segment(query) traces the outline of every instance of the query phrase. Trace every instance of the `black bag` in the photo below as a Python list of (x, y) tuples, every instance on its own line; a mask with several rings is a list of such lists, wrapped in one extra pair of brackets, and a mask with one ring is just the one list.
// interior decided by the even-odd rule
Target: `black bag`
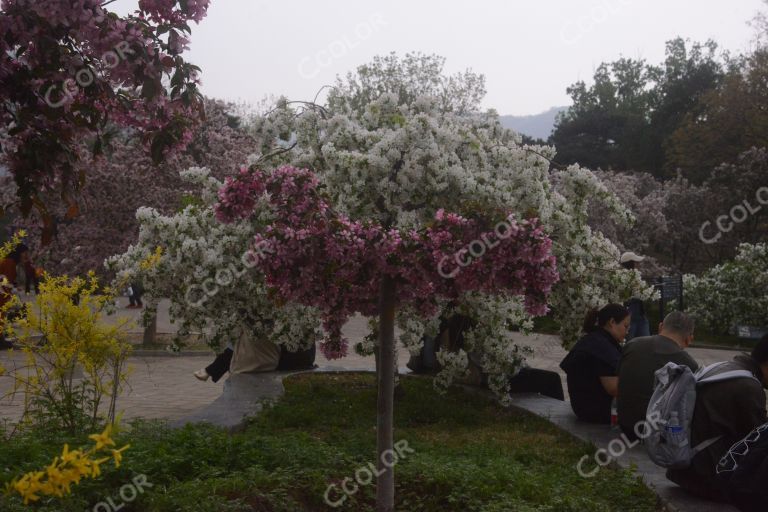
[(716, 468), (716, 476), (719, 485), (728, 499), (743, 511), (751, 512), (764, 511), (765, 505), (768, 501), (768, 489), (765, 485), (768, 481), (768, 422), (752, 431), (743, 439), (733, 445), (720, 460)]
[(281, 345), (281, 352), (277, 370), (280, 371), (293, 371), (313, 369), (316, 355), (316, 347), (313, 343), (312, 347), (306, 350), (295, 352), (289, 352), (285, 347)]

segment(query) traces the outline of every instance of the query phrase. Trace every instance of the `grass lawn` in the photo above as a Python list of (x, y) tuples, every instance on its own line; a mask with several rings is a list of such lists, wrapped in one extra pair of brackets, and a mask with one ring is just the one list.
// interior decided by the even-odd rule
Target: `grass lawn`
[[(119, 510), (124, 511), (334, 511), (322, 498), (329, 484), (338, 483), (375, 460), (375, 383), (372, 375), (354, 374), (296, 376), (286, 381), (286, 395), (250, 423), (243, 432), (231, 435), (212, 427), (192, 426), (173, 432), (156, 423), (134, 423), (118, 439), (131, 445), (119, 470), (109, 466), (100, 480), (81, 483), (72, 497), (36, 506), (37, 510), (64, 512), (91, 510), (110, 496), (116, 506), (120, 506), (119, 489), (141, 473), (153, 487)], [(402, 378), (404, 396), (396, 400), (395, 440), (405, 440), (413, 451), (396, 465), (396, 508), (400, 511), (566, 512), (657, 511), (656, 497), (629, 472), (605, 468), (593, 479), (581, 478), (574, 467), (582, 456), (594, 454), (594, 447), (577, 441), (545, 421), (519, 410), (504, 410), (494, 403), (457, 390), (440, 397), (427, 379)], [(46, 439), (39, 433), (0, 445), (0, 483), (25, 471), (45, 467), (60, 450), (64, 438)], [(334, 510), (373, 511), (375, 486), (360, 486), (359, 491)], [(0, 510), (9, 512), (25, 510), (15, 498), (0, 497)], [(69, 440), (71, 446), (83, 444), (84, 439)]]

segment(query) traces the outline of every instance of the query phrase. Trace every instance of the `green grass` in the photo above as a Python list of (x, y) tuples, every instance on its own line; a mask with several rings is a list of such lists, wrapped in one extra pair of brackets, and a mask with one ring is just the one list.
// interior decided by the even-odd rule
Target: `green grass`
[[(286, 395), (249, 423), (243, 432), (231, 436), (214, 427), (192, 426), (173, 431), (151, 422), (133, 424), (120, 441), (132, 443), (120, 469), (107, 469), (102, 479), (78, 485), (75, 495), (64, 500), (52, 499), (37, 510), (66, 512), (92, 510), (95, 504), (119, 493), (119, 488), (138, 474), (145, 474), (154, 487), (136, 501), (123, 507), (121, 512), (194, 511), (313, 511), (334, 510), (322, 501), (328, 485), (339, 482), (375, 460), (375, 383), (371, 374), (315, 375), (296, 376), (286, 381)], [(518, 410), (504, 410), (492, 402), (460, 391), (437, 395), (428, 379), (402, 378), (403, 396), (396, 401), (395, 440), (405, 440), (414, 451), (396, 465), (397, 511), (559, 512), (658, 511), (655, 496), (628, 471), (605, 468), (593, 479), (580, 478), (575, 467), (582, 455), (593, 455), (595, 448), (573, 439), (544, 420)], [(65, 439), (44, 442), (39, 435), (0, 445), (0, 483), (32, 468), (45, 467)], [(375, 486), (363, 487), (336, 510), (360, 511), (373, 510)], [(0, 510), (11, 512), (24, 510), (16, 499), (0, 498)], [(83, 439), (67, 441), (79, 445)]]

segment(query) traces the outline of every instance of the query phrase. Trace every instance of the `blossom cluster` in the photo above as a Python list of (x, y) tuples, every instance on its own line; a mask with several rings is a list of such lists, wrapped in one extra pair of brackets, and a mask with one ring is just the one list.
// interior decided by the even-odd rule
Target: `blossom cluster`
[[(102, 433), (90, 435), (89, 439), (93, 440), (95, 445), (86, 450), (82, 449), (70, 450), (66, 443), (61, 455), (54, 458), (51, 464), (43, 471), (32, 471), (9, 483), (6, 488), (6, 492), (19, 494), (23, 499), (25, 505), (39, 501), (42, 496), (54, 496), (60, 498), (70, 494), (72, 485), (78, 485), (82, 479), (95, 479), (101, 475), (101, 465), (112, 459), (119, 469), (123, 456), (123, 452), (131, 446), (126, 445), (118, 449), (109, 447), (116, 446), (112, 436), (113, 425), (109, 424)], [(110, 456), (96, 458), (104, 452), (108, 452)]]
[(346, 355), (347, 341), (341, 337), (341, 328), (348, 318), (357, 312), (370, 316), (377, 314), (379, 289), (383, 278), (389, 277), (398, 284), (398, 305), (409, 305), (425, 316), (435, 315), (438, 297), (453, 299), (470, 290), (493, 292), (503, 290), (511, 296), (522, 296), (527, 312), (537, 315), (545, 314), (547, 297), (558, 278), (555, 259), (551, 252), (551, 242), (534, 219), (518, 221), (508, 217), (509, 233), (484, 258), (476, 260), (451, 279), (445, 279), (438, 270), (441, 262), (469, 243), (492, 232), (479, 222), (438, 209), (432, 223), (422, 230), (388, 228), (375, 221), (355, 221), (333, 210), (321, 191), (318, 177), (309, 170), (285, 166), (269, 172), (254, 168), (227, 183), (219, 193), (221, 201), (216, 207), (219, 218), (236, 219), (249, 215), (259, 197), (248, 197), (245, 206), (237, 201), (252, 191), (264, 191), (273, 209), (273, 222), (255, 236), (255, 243), (268, 249), (271, 256), (258, 261), (258, 268), (265, 273), (267, 282), (286, 300), (316, 307), (323, 312), (327, 336), (321, 347), (328, 358)]
[(122, 282), (142, 281), (147, 297), (148, 311), (152, 311), (161, 297), (170, 299), (170, 319), (179, 324), (177, 344), (190, 334), (199, 335), (216, 349), (239, 338), (243, 330), (253, 339), (267, 339), (294, 352), (311, 346), (320, 336), (318, 312), (298, 304), (281, 302), (267, 287), (262, 276), (250, 265), (251, 243), (259, 226), (270, 219), (266, 211), (256, 215), (256, 220), (227, 223), (217, 221), (213, 206), (218, 199), (217, 191), (224, 186), (223, 182), (213, 177), (207, 168), (191, 168), (181, 173), (182, 179), (197, 190), (192, 196), (196, 199), (181, 211), (171, 215), (164, 215), (153, 208), (140, 208), (136, 214), (140, 226), (138, 239), (125, 253), (108, 258), (106, 266), (116, 272), (116, 280)]
[(723, 264), (713, 267), (699, 276), (688, 274), (684, 276), (684, 293), (687, 310), (699, 323), (715, 332), (726, 333), (730, 331), (737, 325), (744, 325), (756, 327), (768, 327), (768, 255), (768, 242), (757, 244), (741, 244), (734, 259)]

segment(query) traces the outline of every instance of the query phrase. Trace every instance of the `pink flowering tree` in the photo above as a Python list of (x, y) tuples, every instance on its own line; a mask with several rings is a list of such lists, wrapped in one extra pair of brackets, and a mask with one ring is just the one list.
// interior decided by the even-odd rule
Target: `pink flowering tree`
[[(471, 218), (437, 209), (431, 221), (419, 227), (398, 227), (394, 222), (372, 218), (353, 219), (335, 210), (316, 175), (310, 170), (284, 166), (270, 172), (253, 167), (243, 168), (237, 177), (228, 179), (219, 193), (218, 218), (226, 223), (263, 216), (261, 210), (267, 202), (273, 221), (256, 236), (253, 244), (271, 256), (259, 259), (258, 266), (271, 286), (283, 300), (315, 307), (321, 312), (326, 336), (320, 347), (328, 358), (343, 357), (347, 352), (347, 342), (341, 334), (342, 325), (355, 313), (378, 317), (378, 463), (377, 511), (394, 511), (394, 471), (386, 463), (386, 455), (393, 447), (393, 399), (395, 367), (395, 317), (399, 308), (409, 307), (427, 317), (436, 314), (439, 299), (456, 299), (466, 292), (502, 293), (521, 297), (531, 316), (546, 313), (548, 295), (558, 278), (551, 240), (542, 231), (536, 219), (518, 219), (508, 211), (498, 210)], [(490, 252), (461, 269), (453, 256), (476, 241), (490, 239), (499, 242)], [(503, 231), (494, 228), (493, 222), (506, 218)]]
[(1, 158), (9, 169), (17, 186), (18, 206), (26, 216), (34, 207), (45, 222), (44, 240), (52, 236), (52, 217), (46, 205), (61, 200), (74, 216), (79, 208), (73, 195), (90, 174), (76, 164), (89, 154), (101, 155), (111, 126), (116, 125), (136, 130), (155, 164), (188, 142), (203, 110), (198, 88), (197, 67), (185, 61), (182, 55), (188, 46), (191, 21), (200, 22), (206, 13), (209, 0), (139, 0), (136, 13), (122, 17), (106, 8), (112, 1), (96, 0), (4, 0), (0, 12), (0, 136)]
[[(232, 174), (237, 165), (258, 151), (257, 143), (240, 124), (240, 118), (232, 114), (234, 106), (217, 100), (205, 99), (206, 118), (193, 129), (191, 142), (186, 148), (173, 154), (156, 166), (142, 149), (141, 142), (132, 137), (129, 131), (124, 129), (117, 133), (105, 148), (104, 155), (94, 160), (83, 160), (76, 163), (75, 171), (89, 174), (89, 178), (75, 195), (79, 206), (77, 215), (68, 218), (66, 204), (49, 204), (49, 212), (55, 221), (50, 243), (42, 245), (40, 235), (43, 228), (35, 216), (15, 219), (11, 226), (16, 229), (24, 229), (30, 234), (27, 240), (35, 262), (54, 274), (83, 275), (92, 270), (101, 273), (105, 271), (104, 259), (112, 255), (125, 252), (138, 236), (140, 224), (136, 217), (136, 211), (141, 207), (150, 207), (165, 215), (172, 215), (181, 209), (187, 201), (195, 201), (196, 190), (180, 177), (180, 172), (191, 167), (204, 167), (210, 169), (211, 175), (220, 180)], [(14, 201), (17, 192), (11, 178), (0, 179), (0, 206)]]

